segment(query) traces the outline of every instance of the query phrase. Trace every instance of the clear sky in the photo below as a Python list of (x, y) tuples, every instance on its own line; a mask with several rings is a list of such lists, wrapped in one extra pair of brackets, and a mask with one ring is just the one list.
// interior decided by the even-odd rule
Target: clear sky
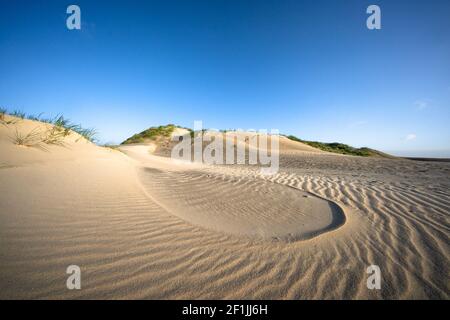
[[(151, 126), (170, 123), (193, 127), (193, 120), (201, 120), (207, 128), (279, 129), (281, 133), (292, 134), (304, 139), (345, 143), (359, 147), (366, 146), (403, 155), (434, 156), (450, 156), (450, 0), (424, 1), (399, 0), (379, 1), (352, 0), (270, 1), (265, 0), (189, 1), (42, 1), (0, 0), (0, 105), (30, 113), (52, 115), (61, 113), (74, 121), (98, 129), (101, 142), (118, 142)], [(66, 7), (75, 3), (81, 7), (82, 30), (67, 30), (66, 25)], [(368, 30), (366, 26), (366, 9), (372, 3), (381, 7), (382, 30)]]

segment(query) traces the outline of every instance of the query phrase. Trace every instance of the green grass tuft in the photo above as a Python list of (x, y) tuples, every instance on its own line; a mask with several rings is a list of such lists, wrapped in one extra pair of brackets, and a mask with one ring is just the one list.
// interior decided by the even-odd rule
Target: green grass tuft
[(13, 111), (10, 115), (11, 115), (18, 118), (24, 119), (26, 117), (26, 113), (22, 111), (18, 110)]
[(0, 108), (0, 124), (7, 126), (11, 124), (14, 124), (18, 121), (16, 120), (11, 120), (7, 121), (4, 116), (8, 114), (8, 112), (6, 108)]
[(39, 132), (37, 128), (35, 128), (28, 133), (26, 134), (20, 133), (16, 128), (12, 139), (15, 144), (28, 147), (32, 147), (39, 146), (41, 142), (40, 139), (41, 132)]
[[(15, 121), (6, 122), (4, 115), (8, 114), (21, 119), (27, 119), (35, 121), (39, 121), (53, 125), (53, 128), (50, 129), (47, 136), (47, 142), (44, 141), (44, 143), (51, 144), (59, 144), (61, 139), (69, 135), (71, 131), (78, 133), (80, 135), (89, 141), (95, 143), (97, 133), (95, 129), (91, 128), (83, 128), (81, 125), (72, 123), (69, 119), (65, 118), (61, 115), (58, 115), (53, 118), (42, 118), (43, 113), (36, 116), (34, 115), (28, 115), (24, 112), (16, 110), (11, 113), (10, 114), (6, 108), (0, 108), (0, 123), (6, 125), (15, 123)], [(20, 136), (17, 140), (21, 141)]]
[(7, 111), (5, 108), (0, 108), (0, 120), (1, 122), (5, 122), (5, 115)]

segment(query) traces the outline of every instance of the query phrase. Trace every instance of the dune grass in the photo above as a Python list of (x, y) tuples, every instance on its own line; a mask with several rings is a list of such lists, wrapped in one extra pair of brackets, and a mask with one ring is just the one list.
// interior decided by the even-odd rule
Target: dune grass
[(163, 137), (167, 138), (171, 136), (171, 135), (174, 131), (176, 127), (176, 126), (172, 124), (168, 124), (168, 125), (156, 127), (152, 127), (137, 134), (136, 134), (122, 142), (122, 144), (126, 144), (141, 143), (145, 142), (148, 140), (155, 140), (158, 138)]
[(77, 133), (83, 137), (87, 140), (93, 142), (95, 141), (95, 137), (97, 133), (95, 129), (91, 128), (83, 128), (81, 125), (77, 124), (71, 123), (71, 121), (65, 118), (61, 115), (60, 115), (56, 117), (49, 123), (53, 124), (56, 128), (60, 128), (62, 131), (62, 135), (67, 136), (72, 131)]
[(44, 134), (42, 138), (42, 142), (49, 145), (58, 145), (62, 146), (64, 143), (64, 138), (70, 134), (70, 130), (65, 128), (54, 125)]
[(35, 147), (40, 145), (41, 143), (41, 138), (42, 132), (39, 131), (37, 127), (26, 134), (19, 132), (15, 127), (14, 135), (12, 139), (15, 144), (28, 147)]
[(44, 114), (42, 113), (36, 116), (34, 115), (26, 115), (26, 118), (30, 120), (36, 121), (40, 121), (42, 122), (41, 116)]
[(16, 123), (16, 121), (14, 120), (6, 120), (5, 115), (8, 114), (7, 111), (8, 110), (4, 108), (0, 108), (0, 124), (7, 126), (8, 125)]
[[(52, 128), (47, 131), (43, 136), (44, 137), (42, 142), (46, 144), (60, 144), (63, 138), (67, 136), (72, 132), (76, 132), (87, 140), (94, 143), (96, 142), (96, 137), (97, 133), (95, 129), (91, 128), (85, 128), (78, 124), (73, 123), (68, 119), (61, 115), (58, 115), (52, 118), (42, 118), (43, 113), (37, 115), (27, 115), (24, 111), (17, 110), (10, 112), (5, 108), (0, 108), (0, 122), (5, 125), (16, 123), (12, 121), (7, 122), (5, 119), (6, 114), (13, 116), (20, 119), (27, 119), (35, 121), (43, 122), (52, 125)], [(22, 141), (16, 138), (15, 140)]]
[(36, 147), (44, 150), (48, 150), (43, 145), (55, 145), (64, 146), (64, 138), (70, 133), (65, 129), (55, 126), (43, 130), (41, 127), (36, 127), (27, 134), (20, 132), (15, 127), (14, 135), (12, 138), (13, 143), (23, 146), (30, 147)]
[(0, 109), (0, 123), (2, 123), (2, 124), (6, 122), (5, 118), (6, 110), (7, 109), (1, 108)]
[(20, 110), (14, 110), (10, 115), (18, 118), (23, 119), (26, 117), (26, 113)]

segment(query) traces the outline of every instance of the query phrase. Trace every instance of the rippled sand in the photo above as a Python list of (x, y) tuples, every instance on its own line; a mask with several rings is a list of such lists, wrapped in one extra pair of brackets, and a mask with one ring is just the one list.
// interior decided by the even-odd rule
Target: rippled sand
[[(209, 298), (314, 299), (449, 298), (450, 163), (352, 157), (298, 150), (282, 150), (279, 174), (270, 177), (260, 176), (258, 169), (250, 166), (209, 166), (177, 164), (148, 154), (149, 146), (124, 147), (123, 152), (102, 148), (71, 138), (64, 147), (53, 146), (47, 151), (13, 145), (10, 138), (13, 128), (0, 126), (0, 294), (0, 298), (55, 298), (192, 299)], [(67, 290), (65, 269), (72, 264), (80, 266), (82, 274), (82, 290)], [(368, 290), (366, 268), (373, 264), (379, 265), (382, 273), (381, 290)], [(24, 119), (19, 130), (28, 130), (39, 124)]]

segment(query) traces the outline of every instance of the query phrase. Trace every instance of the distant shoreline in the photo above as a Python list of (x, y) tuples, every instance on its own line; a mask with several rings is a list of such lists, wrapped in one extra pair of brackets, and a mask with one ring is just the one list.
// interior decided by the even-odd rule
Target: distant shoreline
[(400, 157), (400, 158), (412, 160), (417, 161), (421, 161), (438, 162), (450, 162), (450, 158), (436, 158), (418, 157)]

